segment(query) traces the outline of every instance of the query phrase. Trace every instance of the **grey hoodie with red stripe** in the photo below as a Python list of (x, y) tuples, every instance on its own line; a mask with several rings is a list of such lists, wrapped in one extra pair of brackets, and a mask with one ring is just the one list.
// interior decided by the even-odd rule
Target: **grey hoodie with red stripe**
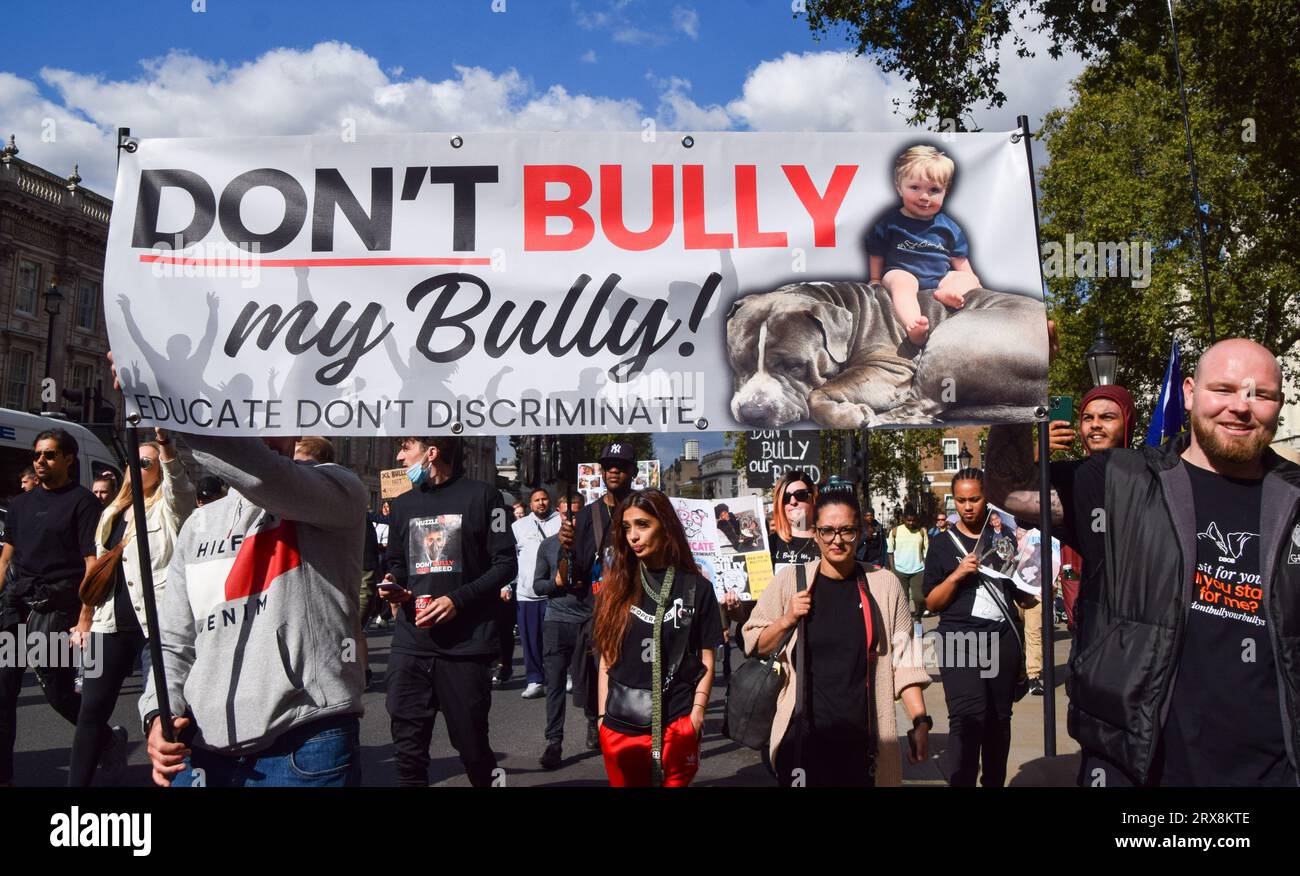
[[(258, 439), (185, 436), (197, 462), (232, 486), (226, 497), (197, 509), (181, 530), (169, 569), (165, 594), (159, 608), (159, 622), (171, 709), (175, 715), (190, 714), (198, 731), (192, 744), (223, 753), (246, 754), (265, 748), (288, 729), (325, 717), (362, 712), (363, 670), (356, 654), (359, 626), (358, 611), (367, 493), (356, 475), (341, 466), (296, 463), (271, 451)], [(151, 675), (139, 704), (142, 718), (155, 713), (158, 701)]]

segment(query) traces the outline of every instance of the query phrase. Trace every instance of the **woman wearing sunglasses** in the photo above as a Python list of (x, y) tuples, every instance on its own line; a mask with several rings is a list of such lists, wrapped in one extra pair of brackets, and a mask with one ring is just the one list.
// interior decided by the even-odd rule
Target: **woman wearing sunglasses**
[[(133, 487), (129, 469), (121, 489), (102, 513), (95, 536), (98, 556), (125, 543), (112, 591), (99, 607), (84, 606), (73, 637), (82, 642), (94, 635), (99, 672), (86, 674), (72, 752), (69, 779), (69, 787), (90, 786), (107, 727), (123, 683), (139, 660), (143, 678), (150, 670), (146, 623), (135, 539), (138, 533), (133, 506)], [(168, 567), (179, 530), (196, 506), (195, 492), (166, 432), (155, 428), (155, 440), (143, 444), (138, 448), (145, 499), (145, 519), (156, 598), (161, 605)]]
[(774, 572), (778, 573), (787, 565), (812, 562), (820, 557), (820, 550), (812, 531), (812, 508), (817, 499), (817, 491), (814, 480), (801, 471), (793, 470), (780, 480), (774, 490), (773, 514), (775, 522), (775, 535), (770, 541), (770, 551)]
[(596, 603), (594, 627), (595, 650), (599, 658), (598, 699), (599, 736), (610, 786), (687, 786), (699, 768), (701, 736), (714, 673), (714, 649), (723, 642), (719, 608), (712, 584), (699, 573), (674, 507), (660, 490), (649, 489), (632, 493), (618, 505), (611, 519), (612, 561)]
[(816, 500), (812, 528), (820, 547), (820, 559), (781, 570), (762, 593), (743, 633), (747, 650), (763, 657), (779, 651), (783, 681), (769, 743), (770, 760), (781, 786), (900, 786), (902, 772), (894, 700), (901, 699), (913, 724), (908, 733), (910, 762), (917, 763), (928, 757), (928, 731), (933, 722), (926, 713), (922, 691), (930, 682), (914, 632), (908, 599), (893, 571), (857, 562), (855, 553), (862, 530), (857, 498), (850, 492), (825, 492)]

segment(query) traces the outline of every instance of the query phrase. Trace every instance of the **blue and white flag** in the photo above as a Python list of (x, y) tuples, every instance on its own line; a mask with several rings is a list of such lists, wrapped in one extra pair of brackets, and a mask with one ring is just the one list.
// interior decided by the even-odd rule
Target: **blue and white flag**
[(1168, 438), (1178, 434), (1184, 429), (1185, 415), (1182, 391), (1182, 381), (1179, 347), (1176, 338), (1172, 342), (1171, 351), (1158, 401), (1153, 413), (1146, 437), (1146, 444), (1153, 446), (1159, 446)]

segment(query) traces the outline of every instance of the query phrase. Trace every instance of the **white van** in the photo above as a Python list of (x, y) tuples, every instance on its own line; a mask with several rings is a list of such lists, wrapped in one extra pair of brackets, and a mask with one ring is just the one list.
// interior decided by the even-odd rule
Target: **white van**
[(78, 468), (72, 475), (80, 485), (89, 488), (94, 478), (104, 471), (111, 471), (122, 483), (122, 466), (118, 455), (110, 450), (97, 436), (84, 426), (61, 418), (44, 416), (0, 408), (0, 504), (7, 508), (11, 498), (21, 491), (20, 480), (22, 471), (33, 464), (31, 454), (37, 435), (49, 429), (63, 429), (75, 438), (79, 447)]

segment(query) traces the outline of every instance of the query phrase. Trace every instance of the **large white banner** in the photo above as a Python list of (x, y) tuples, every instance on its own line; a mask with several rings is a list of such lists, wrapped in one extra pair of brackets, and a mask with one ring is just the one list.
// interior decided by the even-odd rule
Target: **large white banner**
[[(149, 425), (232, 434), (515, 434), (885, 426), (1029, 420), (1047, 399), (1045, 319), (1025, 150), (1010, 134), (761, 134), (501, 133), (223, 139), (144, 139), (122, 156), (110, 230), (105, 284), (109, 334), (126, 386), (126, 405)], [(925, 149), (896, 186), (895, 163), (918, 144)]]

